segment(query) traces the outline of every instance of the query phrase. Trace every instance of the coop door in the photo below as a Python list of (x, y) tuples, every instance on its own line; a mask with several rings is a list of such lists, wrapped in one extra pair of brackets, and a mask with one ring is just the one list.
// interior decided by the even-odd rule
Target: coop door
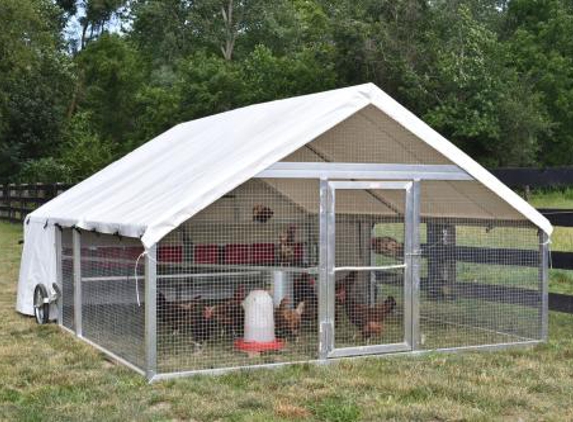
[(413, 232), (411, 182), (341, 182), (329, 182), (328, 256), (327, 263), (329, 304), (328, 309), (331, 331), (329, 357), (360, 355), (410, 350), (412, 327), (411, 321), (412, 309), (410, 262)]

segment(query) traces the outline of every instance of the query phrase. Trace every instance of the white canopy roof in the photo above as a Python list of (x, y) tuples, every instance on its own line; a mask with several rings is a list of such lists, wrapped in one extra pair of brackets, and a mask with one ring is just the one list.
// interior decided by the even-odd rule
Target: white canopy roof
[(532, 207), (472, 159), (373, 84), (366, 84), (357, 86), (250, 106), (177, 125), (36, 210), (30, 215), (31, 221), (56, 222), (68, 226), (75, 225), (84, 229), (141, 238), (146, 248), (156, 243), (169, 232), (228, 192), (276, 162), (281, 160), (327, 131), (368, 106), (374, 106), (417, 138), (460, 167), (505, 201), (519, 213), (550, 235), (552, 228), (550, 223)]

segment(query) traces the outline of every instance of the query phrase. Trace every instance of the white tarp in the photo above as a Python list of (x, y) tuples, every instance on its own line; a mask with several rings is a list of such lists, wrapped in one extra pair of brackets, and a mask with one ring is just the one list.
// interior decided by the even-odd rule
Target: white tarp
[[(53, 281), (55, 264), (47, 262), (54, 260), (53, 223), (107, 233), (118, 233), (130, 237), (140, 237), (146, 247), (153, 245), (172, 230), (223, 195), (369, 105), (376, 107), (418, 139), (426, 143), (467, 172), (548, 234), (553, 230), (550, 223), (533, 208), (468, 156), (403, 107), (373, 84), (366, 84), (357, 86), (250, 106), (177, 125), (31, 213), (21, 265), (17, 310), (31, 315), (32, 309), (30, 291), (38, 280)], [(50, 227), (44, 229), (47, 220)]]

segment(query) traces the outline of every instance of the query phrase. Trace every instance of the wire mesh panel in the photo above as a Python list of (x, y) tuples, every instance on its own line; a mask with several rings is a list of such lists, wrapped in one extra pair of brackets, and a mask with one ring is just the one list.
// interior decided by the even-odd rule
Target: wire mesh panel
[(405, 208), (405, 190), (353, 189), (337, 189), (335, 193), (335, 225), (334, 229), (335, 251), (335, 323), (334, 348), (345, 348), (369, 345), (383, 345), (406, 342), (404, 315), (406, 306), (404, 273), (406, 268), (404, 256), (405, 226), (404, 212)]
[(404, 164), (452, 164), (450, 160), (445, 157), (427, 144), (421, 141), (410, 132), (375, 106), (370, 105), (350, 117), (285, 158), (281, 161), (294, 162), (326, 162)]
[(318, 352), (318, 299), (317, 295), (318, 235), (318, 182), (313, 180), (257, 179), (247, 182), (214, 203), (164, 238), (157, 248), (157, 312), (158, 372), (163, 373), (314, 359)]
[[(542, 297), (540, 278), (541, 255), (537, 228), (525, 220), (510, 220), (494, 217), (503, 213), (501, 200), (491, 193), (473, 186), (474, 182), (465, 182), (467, 186), (466, 192), (474, 191), (474, 206), (456, 195), (443, 195), (437, 201), (422, 188), (422, 208), (426, 215), (420, 229), (422, 249), (421, 300), (420, 305), (421, 347), (426, 349), (499, 344), (541, 339)], [(467, 218), (468, 215), (486, 215), (490, 218)], [(429, 190), (435, 192), (437, 182), (433, 182)], [(456, 189), (461, 190), (464, 184), (458, 181)], [(443, 192), (451, 191), (451, 186), (444, 186)], [(439, 214), (448, 217), (438, 218)]]
[(81, 280), (83, 336), (136, 366), (143, 368), (145, 359), (144, 330), (144, 291), (145, 287), (144, 276), (144, 259), (137, 259), (144, 250), (138, 240), (123, 238), (117, 236), (82, 232), (81, 239)]
[(62, 229), (61, 236), (61, 264), (62, 298), (62, 322), (63, 326), (71, 330), (74, 330), (74, 280), (73, 257), (72, 230), (70, 229)]

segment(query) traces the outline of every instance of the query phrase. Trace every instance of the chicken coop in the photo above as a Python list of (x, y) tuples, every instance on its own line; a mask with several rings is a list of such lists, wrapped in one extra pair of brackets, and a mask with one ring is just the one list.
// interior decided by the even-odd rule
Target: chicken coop
[(465, 154), (374, 85), (370, 84), (251, 106), (178, 125), (31, 213), (25, 224), (25, 243), (18, 292), (18, 311), (35, 315), (39, 322), (55, 321), (66, 330), (152, 380), (186, 375), (311, 361), (324, 362), (348, 357), (508, 347), (538, 344), (547, 338), (547, 292), (548, 246), (552, 227), (544, 217)]

